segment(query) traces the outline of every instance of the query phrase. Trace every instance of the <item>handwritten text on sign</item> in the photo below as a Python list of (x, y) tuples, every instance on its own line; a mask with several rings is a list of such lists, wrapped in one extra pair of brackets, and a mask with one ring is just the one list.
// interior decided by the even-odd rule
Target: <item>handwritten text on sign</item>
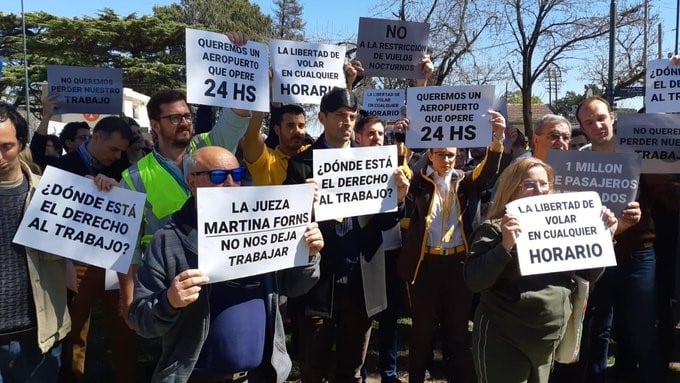
[(47, 72), (48, 87), (51, 94), (58, 93), (59, 108), (55, 109), (55, 113), (61, 114), (66, 113), (85, 113), (120, 114), (123, 110), (123, 103), (122, 70), (113, 68), (102, 68), (69, 66), (47, 65)]
[(211, 283), (265, 273), (292, 267), (309, 264), (309, 249), (304, 238), (304, 233), (311, 220), (311, 212), (315, 185), (309, 184), (296, 185), (225, 188), (199, 188), (197, 196), (198, 222), (198, 267), (209, 276)]
[(586, 151), (579, 151), (549, 150), (547, 161), (555, 170), (555, 190), (561, 192), (592, 191), (598, 192), (602, 203), (618, 216), (628, 203), (634, 201), (637, 193), (641, 164), (640, 157), (634, 153), (613, 153)]
[(343, 69), (345, 57), (345, 47), (336, 45), (278, 40), (272, 40), (270, 44), (272, 57), (272, 65), (274, 74), (272, 86), (273, 102), (294, 103), (319, 104), (322, 96), (334, 87), (346, 87)]
[(576, 192), (535, 196), (518, 199), (507, 204), (506, 211), (518, 218), (521, 230), (516, 239), (516, 246), (521, 275), (530, 275), (611, 266), (616, 265), (614, 251), (610, 233), (603, 223), (601, 215), (602, 206), (597, 192)]
[(14, 242), (33, 248), (103, 268), (127, 273), (136, 243), (145, 202), (145, 194), (131, 191), (116, 187), (108, 192), (99, 192), (92, 180), (55, 168), (48, 166), (25, 214), (14, 238)]
[(249, 41), (245, 46), (241, 47), (232, 44), (225, 35), (217, 33), (190, 29), (186, 30), (187, 98), (189, 103), (246, 109), (269, 112), (268, 46), (260, 43)]
[(419, 64), (427, 49), (429, 30), (429, 24), (394, 20), (367, 18), (362, 17), (359, 21), (357, 48), (357, 57), (362, 63), (367, 75), (415, 79), (422, 79), (424, 76)]
[(674, 64), (668, 59), (653, 60), (648, 62), (646, 73), (647, 77), (645, 93), (645, 109), (646, 113), (676, 113), (680, 112), (680, 66)]
[(477, 86), (412, 87), (407, 89), (407, 116), (410, 120), (410, 127), (406, 133), (406, 143), (408, 147), (423, 148), (452, 147), (483, 147), (490, 144), (492, 134), (488, 111), (493, 106), (495, 87), (491, 85)]
[(320, 196), (319, 201), (315, 208), (315, 216), (318, 221), (391, 211), (397, 209), (397, 194), (395, 178), (393, 173), (398, 166), (396, 145), (391, 146), (314, 150), (313, 155), (314, 178), (320, 187)]
[(365, 90), (363, 94), (363, 104), (362, 109), (370, 115), (375, 116), (387, 121), (396, 121), (402, 117), (402, 109), (404, 106), (405, 90), (401, 89), (377, 89), (373, 90)]

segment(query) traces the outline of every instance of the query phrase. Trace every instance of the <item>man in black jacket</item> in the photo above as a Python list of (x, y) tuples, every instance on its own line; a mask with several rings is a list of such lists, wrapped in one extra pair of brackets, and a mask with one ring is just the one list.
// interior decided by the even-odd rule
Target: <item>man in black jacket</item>
[[(97, 298), (102, 298), (110, 338), (112, 343), (113, 363), (116, 367), (116, 381), (123, 382), (135, 381), (135, 335), (118, 312), (119, 290), (104, 291), (105, 270), (97, 267), (76, 263), (77, 283), (78, 290), (71, 299), (69, 308), (72, 320), (72, 329), (66, 339), (63, 352), (62, 381), (75, 382), (82, 381), (84, 377), (85, 359), (90, 320), (90, 311)], [(123, 170), (127, 167), (127, 161), (120, 160), (134, 134), (127, 122), (119, 117), (111, 116), (102, 119), (95, 126), (90, 140), (82, 144), (75, 150), (60, 158), (55, 164), (58, 168), (78, 175), (95, 177), (95, 182), (106, 182), (105, 176), (119, 181)]]
[[(387, 308), (385, 280), (385, 263), (381, 232), (397, 224), (403, 209), (397, 213), (390, 213), (348, 217), (318, 223), (325, 242), (320, 265), (321, 271), (320, 281), (297, 303), (305, 310), (299, 317), (302, 373), (303, 383), (320, 382), (329, 378), (332, 345), (336, 344), (336, 366), (334, 382), (362, 382), (360, 371), (364, 361), (370, 336), (372, 317)], [(324, 132), (311, 147), (289, 160), (285, 184), (299, 184), (313, 177), (312, 165), (313, 151), (329, 148), (348, 148), (355, 145), (352, 136), (358, 107), (355, 95), (346, 89), (334, 88), (321, 100), (319, 119), (324, 126)], [(408, 179), (401, 169), (396, 174), (398, 201), (401, 207), (408, 188)]]

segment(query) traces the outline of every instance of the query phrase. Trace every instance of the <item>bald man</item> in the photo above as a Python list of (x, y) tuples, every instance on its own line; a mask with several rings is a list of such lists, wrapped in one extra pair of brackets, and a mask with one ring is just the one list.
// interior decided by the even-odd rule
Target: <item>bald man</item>
[[(208, 285), (208, 278), (197, 267), (197, 225), (196, 192), (199, 187), (238, 187), (245, 172), (232, 153), (222, 147), (212, 146), (198, 149), (191, 159), (187, 179), (192, 195), (178, 212), (173, 215), (170, 224), (156, 232), (138, 273), (130, 319), (141, 336), (150, 337), (162, 337), (163, 351), (153, 375), (153, 382), (232, 382), (284, 382), (290, 372), (291, 362), (286, 350), (278, 298), (278, 292), (290, 296), (305, 294), (318, 280), (318, 261), (307, 266)], [(316, 254), (323, 246), (323, 239), (316, 223), (311, 223), (304, 235), (311, 254)]]

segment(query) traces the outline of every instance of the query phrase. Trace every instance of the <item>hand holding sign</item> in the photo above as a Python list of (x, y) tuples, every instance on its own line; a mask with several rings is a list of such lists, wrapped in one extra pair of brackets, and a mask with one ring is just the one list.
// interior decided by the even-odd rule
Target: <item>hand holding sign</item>
[(316, 255), (320, 252), (324, 245), (323, 237), (318, 227), (318, 222), (312, 222), (308, 225), (304, 235), (305, 240), (309, 248), (309, 252), (310, 256)]
[(432, 74), (434, 70), (434, 66), (431, 60), (430, 55), (426, 55), (420, 60), (419, 67), (421, 68), (423, 75), (423, 79), (416, 79), (416, 86), (427, 86), (428, 81)]
[(641, 211), (639, 203), (640, 202), (634, 201), (627, 204), (625, 209), (621, 212), (621, 223), (619, 226), (619, 232), (623, 232), (635, 225), (640, 221), (641, 215)]
[(166, 293), (168, 301), (171, 307), (176, 310), (185, 307), (194, 302), (198, 299), (201, 288), (200, 286), (208, 283), (209, 281), (208, 277), (203, 274), (203, 272), (197, 269), (190, 269), (184, 271), (176, 276), (175, 277), (172, 282)]
[(502, 245), (507, 252), (510, 252), (516, 244), (516, 237), (521, 231), (518, 219), (514, 215), (510, 214), (505, 214), (502, 218), (501, 222), (502, 238)]

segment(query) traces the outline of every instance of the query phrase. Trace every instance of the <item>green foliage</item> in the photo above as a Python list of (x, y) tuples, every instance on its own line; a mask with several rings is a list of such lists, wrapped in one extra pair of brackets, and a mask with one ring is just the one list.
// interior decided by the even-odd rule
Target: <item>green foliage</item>
[[(162, 88), (185, 88), (185, 28), (210, 29), (222, 32), (238, 30), (245, 32), (254, 40), (262, 41), (271, 34), (271, 19), (261, 13), (259, 7), (246, 0), (183, 0), (178, 4), (162, 7), (154, 7), (154, 15), (138, 17), (135, 13), (120, 17), (110, 8), (101, 9), (96, 17), (70, 18), (56, 16), (43, 12), (26, 13), (28, 75), (32, 90), (32, 103), (37, 104), (40, 91), (39, 82), (46, 81), (46, 65), (67, 65), (89, 67), (122, 68), (124, 85), (144, 94), (152, 94)], [(20, 15), (0, 13), (0, 56), (5, 56), (5, 64), (0, 82), (0, 92), (23, 103), (24, 85), (24, 64), (22, 22)]]
[[(518, 90), (513, 92), (508, 93), (507, 102), (507, 103), (512, 104), (521, 104), (523, 103), (521, 91)], [(543, 104), (543, 101), (537, 96), (533, 96), (532, 94), (531, 99), (531, 103), (534, 104)]]
[(289, 40), (304, 41), (304, 31), (305, 23), (302, 18), (303, 11), (303, 7), (298, 0), (274, 0), (274, 4), (276, 5), (274, 25), (273, 26), (273, 37), (278, 39)]
[(218, 32), (241, 31), (249, 35), (251, 39), (258, 41), (265, 41), (271, 36), (272, 24), (271, 18), (263, 14), (258, 5), (251, 4), (248, 0), (180, 0), (179, 4), (173, 4), (168, 6), (154, 7), (154, 13), (164, 18), (189, 25), (193, 28), (210, 30)]

